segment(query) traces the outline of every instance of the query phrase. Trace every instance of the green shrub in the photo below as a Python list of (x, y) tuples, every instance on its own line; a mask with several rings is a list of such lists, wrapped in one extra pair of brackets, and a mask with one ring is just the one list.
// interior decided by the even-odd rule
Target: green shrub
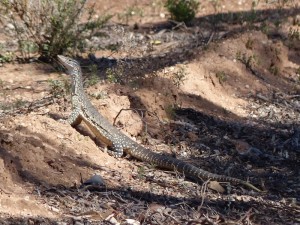
[[(104, 16), (93, 20), (95, 12), (92, 6), (89, 10), (85, 6), (86, 0), (42, 0), (38, 1), (32, 0), (0, 0), (0, 11), (1, 15), (0, 22), (5, 25), (9, 24), (12, 28), (8, 34), (18, 40), (19, 49), (23, 59), (30, 58), (33, 54), (37, 54), (42, 58), (46, 60), (50, 59), (58, 54), (63, 54), (67, 52), (73, 54), (83, 50), (85, 38), (92, 35), (95, 29), (101, 27), (112, 16)], [(85, 11), (87, 16), (86, 24), (80, 24), (79, 22)]]
[(65, 96), (71, 93), (71, 88), (70, 83), (66, 80), (58, 80), (48, 79), (48, 83), (50, 87), (50, 93), (53, 97), (58, 98), (60, 98)]
[(14, 56), (15, 55), (11, 52), (6, 52), (2, 54), (1, 53), (0, 51), (0, 63), (12, 62), (11, 61), (13, 60)]
[(199, 5), (199, 2), (196, 0), (167, 0), (165, 6), (170, 13), (172, 19), (179, 22), (183, 22), (187, 23), (191, 21), (195, 16)]

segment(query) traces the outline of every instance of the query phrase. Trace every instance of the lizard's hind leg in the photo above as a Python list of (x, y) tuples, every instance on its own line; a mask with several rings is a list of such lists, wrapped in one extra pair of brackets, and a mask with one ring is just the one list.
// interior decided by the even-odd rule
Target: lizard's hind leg
[(121, 146), (117, 145), (114, 145), (110, 147), (111, 148), (107, 150), (108, 154), (109, 154), (117, 158), (118, 158), (122, 157), (124, 153), (123, 150), (123, 146), (119, 145)]

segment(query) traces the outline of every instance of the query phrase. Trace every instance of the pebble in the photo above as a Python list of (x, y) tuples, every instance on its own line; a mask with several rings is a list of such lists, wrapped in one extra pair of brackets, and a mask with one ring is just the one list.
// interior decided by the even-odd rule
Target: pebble
[(96, 174), (94, 175), (89, 179), (84, 182), (83, 185), (88, 185), (101, 186), (105, 186), (105, 183), (103, 178), (99, 175)]
[(5, 25), (7, 26), (6, 27), (11, 30), (14, 30), (15, 28), (13, 24), (9, 23)]
[(60, 139), (63, 139), (64, 137), (64, 135), (60, 134), (55, 135)]
[(140, 225), (140, 222), (136, 220), (132, 219), (126, 219), (125, 222), (126, 220), (126, 224), (131, 225)]
[(120, 223), (112, 216), (108, 216), (110, 217), (106, 218), (106, 222), (107, 221), (112, 224), (115, 225), (120, 225)]
[(92, 43), (93, 42), (97, 42), (96, 43), (100, 42), (100, 39), (98, 37), (94, 36), (91, 38)]

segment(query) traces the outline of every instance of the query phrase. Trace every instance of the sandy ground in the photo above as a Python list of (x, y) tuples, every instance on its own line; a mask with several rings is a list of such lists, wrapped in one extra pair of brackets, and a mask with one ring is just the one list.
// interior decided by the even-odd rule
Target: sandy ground
[[(174, 120), (172, 106), (191, 109), (219, 120), (249, 123), (252, 102), (249, 97), (258, 95), (269, 96), (276, 92), (295, 95), (299, 92), (300, 62), (298, 41), (288, 46), (287, 40), (275, 39), (272, 33), (268, 35), (259, 30), (253, 30), (230, 33), (226, 31), (216, 34), (221, 36), (204, 48), (193, 49), (193, 58), (157, 70), (154, 77), (151, 73), (142, 75), (144, 76), (134, 88), (127, 85), (101, 82), (87, 89), (92, 102), (100, 112), (112, 122), (121, 109), (136, 108), (142, 107), (149, 112), (144, 119), (134, 111), (125, 111), (117, 118), (116, 125), (128, 135), (139, 142), (148, 145), (152, 150), (174, 155), (174, 149), (164, 139), (172, 134), (172, 130), (157, 120), (167, 123)], [(163, 179), (173, 179), (167, 187), (157, 184), (153, 187), (152, 182), (142, 182), (136, 178), (144, 164), (128, 158), (116, 159), (103, 152), (103, 146), (93, 140), (93, 135), (82, 125), (76, 129), (58, 120), (67, 117), (71, 111), (70, 96), (68, 95), (50, 104), (30, 111), (22, 111), (13, 115), (2, 113), (0, 120), (0, 213), (3, 217), (42, 217), (56, 220), (62, 218), (67, 213), (63, 207), (54, 207), (40, 192), (40, 187), (49, 188), (63, 186), (67, 187), (80, 186), (81, 178), (86, 179), (95, 174), (102, 175), (108, 187), (117, 189), (127, 187), (136, 190), (177, 197), (193, 197), (191, 190), (198, 190), (197, 184), (187, 181), (172, 181), (176, 178), (173, 173), (160, 171), (151, 172)], [(0, 99), (2, 111), (10, 111), (7, 109), (21, 107), (28, 102), (33, 102), (50, 95), (51, 87), (49, 80), (68, 80), (68, 75), (58, 72), (49, 65), (37, 63), (21, 64), (13, 63), (0, 66), (0, 78), (1, 84)], [(157, 1), (140, 1), (138, 6), (145, 9), (143, 17), (135, 16), (129, 19), (129, 25), (136, 23), (147, 26), (158, 24), (165, 20), (161, 13), (165, 13), (163, 8), (152, 4)], [(96, 9), (100, 14), (108, 9), (114, 13), (122, 13), (135, 4), (134, 0), (120, 1), (96, 1)], [(234, 1), (230, 4), (219, 0), (218, 12), (237, 11), (248, 11), (251, 7), (250, 1)], [(209, 1), (204, 1), (197, 16), (201, 19), (215, 12)], [(184, 79), (179, 88), (174, 85), (174, 72), (180, 69), (184, 68)], [(251, 62), (255, 71), (251, 71), (240, 59), (244, 53), (247, 57), (255, 55), (255, 60)], [(192, 157), (186, 158), (186, 154), (180, 151), (180, 142), (175, 151), (179, 156), (196, 164), (200, 163)], [(285, 21), (278, 32), (284, 37), (288, 37), (289, 23)], [(199, 137), (190, 131), (187, 141), (197, 141)], [(274, 5), (260, 4), (261, 9), (272, 9)], [(267, 184), (264, 188), (274, 195), (278, 194)], [(99, 99), (94, 97), (100, 93), (105, 93), (105, 97)], [(189, 186), (182, 190), (182, 182)], [(121, 22), (115, 16), (114, 21)], [(96, 55), (106, 54), (100, 51)], [(234, 148), (239, 151), (237, 143)], [(205, 169), (213, 168), (206, 165)], [(273, 69), (269, 68), (276, 68), (276, 75)], [(296, 126), (299, 121), (294, 121)], [(248, 144), (241, 141), (240, 144)], [(221, 173), (223, 171), (211, 171)], [(254, 223), (260, 224), (259, 220)]]

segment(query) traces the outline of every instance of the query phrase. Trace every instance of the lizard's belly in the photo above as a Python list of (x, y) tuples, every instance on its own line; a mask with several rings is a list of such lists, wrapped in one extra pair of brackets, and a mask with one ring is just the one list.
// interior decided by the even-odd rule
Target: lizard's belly
[(104, 144), (107, 146), (111, 146), (113, 145), (112, 140), (109, 133), (105, 130), (103, 130), (94, 125), (92, 122), (86, 119), (83, 119), (83, 120), (87, 125), (90, 130), (96, 137), (99, 140)]

